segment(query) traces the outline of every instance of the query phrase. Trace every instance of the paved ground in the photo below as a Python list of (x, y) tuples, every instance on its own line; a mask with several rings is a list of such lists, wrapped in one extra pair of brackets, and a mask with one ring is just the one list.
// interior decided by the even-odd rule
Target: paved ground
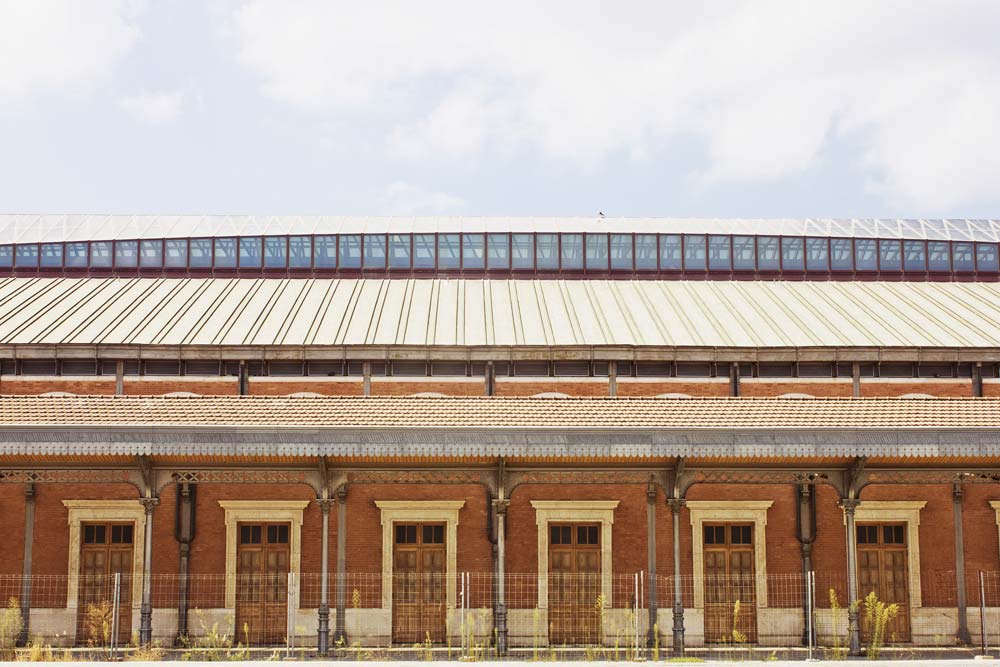
[[(1000, 660), (941, 658), (919, 658), (902, 660), (877, 660), (878, 667), (927, 667), (931, 665), (945, 665), (949, 667), (981, 667), (994, 664), (1000, 667)], [(319, 661), (309, 660), (308, 665), (338, 667), (373, 667), (378, 664), (388, 667), (428, 667), (428, 661)], [(551, 662), (543, 660), (547, 667), (581, 667), (589, 662), (609, 667), (635, 667), (641, 663), (618, 661), (561, 661)], [(703, 661), (694, 659), (690, 662), (680, 661), (662, 661), (664, 665), (679, 664), (690, 664), (708, 667), (729, 667), (742, 661), (733, 660), (719, 661), (713, 660)], [(804, 667), (804, 660), (747, 660), (743, 663), (764, 663), (770, 667)], [(863, 659), (842, 661), (832, 661), (822, 660), (820, 664), (832, 666), (841, 665), (858, 667), (863, 664), (877, 664)], [(484, 667), (497, 667), (514, 665), (532, 661), (484, 661), (476, 663)], [(274, 665), (274, 661), (244, 661), (240, 665), (265, 667)], [(112, 667), (120, 667), (120, 663), (106, 662), (93, 662), (88, 664)], [(450, 661), (440, 660), (433, 663), (445, 665), (469, 664), (459, 661)], [(163, 663), (130, 662), (131, 665), (141, 665), (162, 666)], [(56, 667), (66, 667), (66, 662), (58, 663), (34, 663)], [(217, 665), (217, 663), (203, 663), (193, 661), (182, 663), (186, 665)]]

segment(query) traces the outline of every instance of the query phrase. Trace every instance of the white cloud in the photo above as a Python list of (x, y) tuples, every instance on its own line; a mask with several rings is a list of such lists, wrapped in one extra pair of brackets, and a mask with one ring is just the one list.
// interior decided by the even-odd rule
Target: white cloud
[(700, 183), (772, 181), (809, 169), (835, 141), (860, 146), (856, 161), (881, 191), (902, 204), (937, 209), (994, 196), (1000, 187), (1000, 136), (994, 121), (1000, 89), (1000, 4), (987, 0), (951, 2), (803, 2), (796, 0), (718, 4), (639, 2), (513, 2), (500, 5), (442, 1), (422, 3), (331, 3), (324, 0), (251, 0), (236, 10), (233, 21), (241, 62), (258, 75), (267, 94), (306, 113), (334, 114), (382, 124), (390, 152), (408, 159), (459, 158), (491, 153), (536, 150), (547, 156), (587, 165), (618, 151), (651, 159), (668, 154), (671, 142), (681, 138), (705, 145), (705, 164), (691, 174)]
[(121, 99), (121, 106), (140, 121), (150, 124), (161, 124), (169, 122), (175, 119), (179, 113), (183, 100), (183, 93), (178, 92), (143, 93)]
[(436, 191), (429, 191), (405, 182), (399, 181), (389, 184), (384, 193), (385, 210), (390, 215), (429, 215), (454, 213), (461, 209), (464, 204), (463, 200), (447, 193)]
[(138, 31), (132, 23), (132, 6), (123, 0), (89, 0), (85, 3), (74, 0), (0, 0), (0, 102), (6, 105), (25, 105), (37, 94), (53, 92), (86, 92), (109, 76), (116, 61), (128, 51), (137, 39)]

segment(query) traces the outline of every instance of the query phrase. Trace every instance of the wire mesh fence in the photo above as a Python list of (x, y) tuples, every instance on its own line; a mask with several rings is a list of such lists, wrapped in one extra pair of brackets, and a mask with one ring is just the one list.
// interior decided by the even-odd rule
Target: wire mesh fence
[(126, 574), (99, 576), (0, 576), (0, 594), (8, 603), (5, 614), (19, 614), (26, 636), (55, 645), (133, 644), (140, 629), (144, 583), (150, 588), (152, 640), (164, 646), (195, 645), (204, 638), (229, 646), (315, 647), (321, 606), (329, 607), (330, 647), (335, 650), (377, 646), (429, 650), (441, 647), (466, 653), (525, 652), (548, 650), (614, 651), (619, 657), (673, 649), (675, 601), (683, 611), (683, 643), (686, 651), (736, 651), (758, 647), (809, 647), (824, 655), (843, 655), (850, 645), (851, 604), (855, 604), (861, 647), (877, 642), (884, 647), (969, 646), (982, 652), (1000, 646), (1000, 572), (967, 573), (964, 589), (965, 607), (955, 571), (922, 572), (892, 583), (859, 578), (860, 601), (850, 600), (846, 573), (651, 576), (647, 573), (507, 573), (501, 581), (493, 572), (349, 573), (340, 577), (315, 573), (151, 575), (148, 582)]

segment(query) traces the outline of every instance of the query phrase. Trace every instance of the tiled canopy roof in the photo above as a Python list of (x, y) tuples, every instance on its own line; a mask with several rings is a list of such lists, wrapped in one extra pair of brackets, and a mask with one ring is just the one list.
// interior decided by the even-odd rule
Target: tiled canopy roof
[(561, 429), (684, 429), (1000, 429), (1000, 399), (768, 399), (548, 398), (284, 397), (23, 396), (0, 396), (0, 427), (147, 428), (151, 427), (295, 429), (299, 428), (508, 429), (556, 428)]
[(597, 347), (796, 348), (815, 347), (1000, 348), (1000, 283), (793, 282), (584, 280), (186, 279), (52, 279), (0, 278), (0, 345), (170, 346), (333, 346)]

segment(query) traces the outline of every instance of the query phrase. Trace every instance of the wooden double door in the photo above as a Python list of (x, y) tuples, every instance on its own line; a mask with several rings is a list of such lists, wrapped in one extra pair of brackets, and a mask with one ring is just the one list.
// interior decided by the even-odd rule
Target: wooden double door
[(548, 618), (551, 644), (602, 644), (602, 607), (606, 607), (610, 602), (602, 599), (601, 544), (600, 524), (549, 524)]
[[(863, 599), (870, 593), (874, 591), (880, 601), (887, 604), (896, 603), (899, 612), (886, 626), (884, 636), (885, 642), (907, 642), (911, 640), (909, 598), (909, 587), (906, 525), (902, 523), (886, 524), (860, 524), (856, 526), (859, 596)], [(862, 601), (861, 614), (861, 631), (863, 640), (867, 642), (872, 629)]]
[(120, 577), (116, 643), (125, 644), (131, 640), (134, 531), (134, 523), (88, 523), (81, 526), (81, 546), (77, 612), (77, 643), (83, 645), (108, 645), (111, 638), (116, 574)]
[(234, 643), (257, 645), (279, 644), (285, 642), (287, 633), (288, 601), (288, 577), (290, 570), (290, 525), (286, 523), (238, 523), (236, 589), (236, 622)]
[(394, 643), (408, 644), (421, 643), (429, 640), (433, 643), (442, 643), (446, 640), (447, 626), (446, 622), (447, 606), (445, 525), (440, 523), (395, 523), (394, 528), (392, 594), (392, 639)]
[(753, 643), (757, 640), (756, 597), (756, 576), (755, 572), (753, 524), (737, 523), (705, 523), (703, 529), (705, 641), (709, 643)]

